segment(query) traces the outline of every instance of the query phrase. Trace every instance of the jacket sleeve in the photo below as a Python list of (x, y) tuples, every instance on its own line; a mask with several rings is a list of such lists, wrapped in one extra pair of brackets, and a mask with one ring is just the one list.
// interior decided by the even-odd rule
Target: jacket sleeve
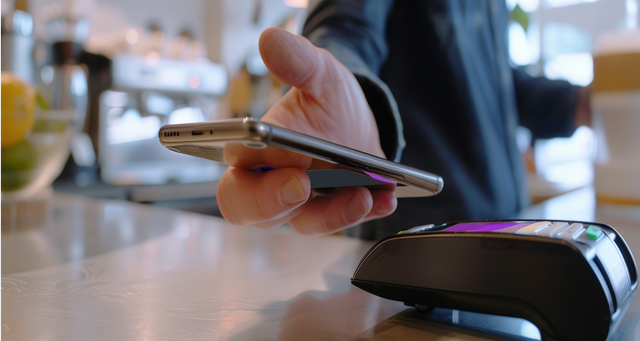
[(517, 108), (518, 108), (520, 124), (531, 130), (534, 139), (542, 138), (565, 137), (571, 136), (575, 129), (575, 114), (578, 97), (578, 87), (572, 85), (565, 81), (550, 80), (543, 78), (534, 78), (522, 71), (513, 69), (513, 75)]
[(387, 85), (379, 79), (378, 74), (387, 57), (388, 53), (385, 35), (386, 22), (394, 0), (327, 0), (312, 2), (309, 7), (310, 12), (307, 18), (302, 34), (309, 39), (314, 45), (327, 49), (355, 75), (365, 95), (369, 105), (375, 117), (380, 136), (381, 146), (388, 159), (398, 162), (405, 144), (402, 131), (402, 124), (396, 102)]

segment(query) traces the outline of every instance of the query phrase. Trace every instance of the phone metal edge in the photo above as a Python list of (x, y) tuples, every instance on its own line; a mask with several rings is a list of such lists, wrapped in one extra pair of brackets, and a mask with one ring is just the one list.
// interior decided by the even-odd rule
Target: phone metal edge
[[(164, 147), (175, 151), (171, 146), (188, 142), (206, 142), (212, 140), (213, 134), (207, 134), (208, 130), (217, 132), (215, 137), (224, 136), (220, 140), (231, 140), (246, 141), (247, 139), (260, 142), (325, 160), (334, 163), (340, 163), (362, 171), (370, 172), (388, 178), (404, 185), (426, 191), (432, 196), (442, 191), (444, 185), (441, 177), (430, 172), (422, 171), (406, 165), (400, 165), (388, 160), (327, 141), (321, 140), (313, 137), (247, 118), (241, 119), (218, 120), (209, 122), (166, 125), (159, 130), (159, 141)], [(321, 153), (309, 152), (301, 148), (295, 148), (296, 145), (313, 148)], [(336, 155), (340, 155), (347, 158), (334, 160), (327, 156), (326, 152)], [(164, 136), (163, 132), (178, 132), (177, 136)], [(401, 197), (423, 197), (428, 195), (419, 194), (415, 195), (409, 194)], [(192, 135), (194, 128), (204, 132), (200, 135)], [(411, 192), (410, 189), (401, 189), (396, 189)], [(364, 154), (369, 157), (363, 157), (359, 154)]]
[[(166, 147), (176, 144), (188, 142), (205, 142), (213, 139), (224, 140), (237, 140), (241, 141), (249, 139), (250, 140), (268, 143), (271, 137), (271, 125), (258, 121), (246, 119), (234, 119), (222, 120), (200, 123), (172, 124), (162, 126), (159, 131), (159, 142)], [(192, 135), (193, 130), (202, 131), (202, 135)], [(176, 135), (164, 136), (164, 132), (171, 133), (179, 133)], [(217, 131), (214, 138), (212, 131)]]
[[(340, 155), (350, 158), (351, 160), (340, 159), (331, 161), (349, 166), (359, 170), (373, 173), (410, 186), (419, 187), (430, 192), (434, 195), (440, 193), (444, 186), (443, 179), (439, 176), (426, 171), (422, 171), (406, 165), (400, 165), (394, 162), (388, 160), (327, 141), (322, 141), (322, 147), (316, 147), (321, 153), (327, 148), (329, 153)], [(317, 142), (315, 138), (292, 131), (272, 126), (271, 140), (270, 145), (290, 150), (292, 149), (292, 145), (300, 144), (298, 139), (302, 139), (308, 146), (313, 147)], [(296, 152), (304, 152), (304, 150), (300, 149)], [(327, 156), (320, 153), (314, 153), (327, 157)], [(362, 157), (361, 154), (367, 155), (368, 157)], [(396, 173), (391, 173), (387, 170), (390, 170)], [(411, 177), (408, 180), (407, 175)], [(399, 178), (398, 174), (402, 174)], [(361, 164), (365, 165), (363, 168)]]

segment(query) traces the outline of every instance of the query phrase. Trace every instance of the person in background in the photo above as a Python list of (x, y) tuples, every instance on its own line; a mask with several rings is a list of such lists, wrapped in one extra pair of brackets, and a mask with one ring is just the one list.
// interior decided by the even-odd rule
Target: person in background
[(445, 179), (445, 188), (438, 196), (396, 200), (388, 190), (372, 190), (362, 187), (349, 187), (329, 196), (310, 191), (308, 178), (293, 160), (272, 160), (277, 169), (260, 173), (230, 167), (220, 181), (216, 194), (222, 215), (233, 224), (253, 224), (266, 228), (288, 223), (302, 234), (327, 234), (350, 226), (361, 225), (350, 234), (367, 239), (376, 239), (418, 225), (456, 220), (510, 218), (529, 204), (522, 159), (515, 142), (515, 131), (518, 124), (530, 128), (534, 139), (570, 136), (577, 126), (589, 124), (588, 91), (565, 82), (532, 77), (510, 67), (506, 35), (508, 16), (504, 0), (415, 0), (411, 1), (373, 0), (350, 1), (329, 0), (311, 4), (303, 33), (307, 39), (273, 28), (264, 31), (259, 42), (261, 57), (275, 78), (292, 87), (261, 119), (266, 122), (343, 145), (440, 175)]

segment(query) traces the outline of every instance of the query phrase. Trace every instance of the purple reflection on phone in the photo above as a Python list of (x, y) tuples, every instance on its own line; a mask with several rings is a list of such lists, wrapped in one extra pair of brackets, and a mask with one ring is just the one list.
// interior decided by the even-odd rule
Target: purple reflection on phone
[(372, 179), (380, 181), (385, 183), (392, 184), (396, 184), (396, 182), (390, 180), (383, 177), (379, 175), (364, 171), (364, 173), (371, 177)]
[(258, 172), (262, 172), (271, 170), (275, 169), (275, 167), (263, 166), (264, 167), (260, 167), (254, 170), (254, 171)]

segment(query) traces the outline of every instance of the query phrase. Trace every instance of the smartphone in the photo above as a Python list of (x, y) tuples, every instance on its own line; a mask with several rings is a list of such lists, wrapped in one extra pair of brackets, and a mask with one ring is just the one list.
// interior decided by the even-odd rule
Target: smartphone
[(443, 181), (440, 176), (397, 163), (327, 141), (251, 119), (245, 118), (196, 123), (165, 125), (160, 129), (159, 138), (161, 144), (172, 151), (215, 161), (250, 170), (265, 171), (278, 167), (279, 163), (290, 161), (298, 162), (308, 175), (313, 189), (324, 189), (354, 186), (381, 187), (395, 186), (394, 194), (397, 198), (434, 196), (443, 189)]

